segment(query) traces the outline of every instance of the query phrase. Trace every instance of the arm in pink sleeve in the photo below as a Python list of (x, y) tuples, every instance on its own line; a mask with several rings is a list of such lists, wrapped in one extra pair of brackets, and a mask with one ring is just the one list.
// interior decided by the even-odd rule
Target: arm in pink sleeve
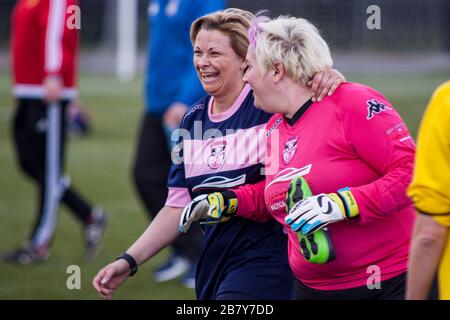
[(350, 188), (359, 207), (361, 223), (380, 218), (410, 206), (412, 202), (407, 196), (406, 191), (412, 177), (415, 153), (415, 144), (405, 124), (399, 115), (385, 98), (373, 89), (371, 92), (351, 97), (356, 104), (343, 115), (345, 136), (355, 150), (358, 156), (380, 175), (378, 179), (368, 184)]
[(178, 208), (183, 208), (192, 200), (190, 196), (189, 192), (187, 188), (179, 187), (169, 187), (168, 194), (165, 205), (166, 206)]
[(265, 222), (273, 218), (266, 208), (265, 203), (264, 196), (265, 180), (263, 180), (253, 185), (249, 184), (245, 185), (232, 190), (236, 194), (238, 201), (238, 205), (237, 216), (259, 222)]

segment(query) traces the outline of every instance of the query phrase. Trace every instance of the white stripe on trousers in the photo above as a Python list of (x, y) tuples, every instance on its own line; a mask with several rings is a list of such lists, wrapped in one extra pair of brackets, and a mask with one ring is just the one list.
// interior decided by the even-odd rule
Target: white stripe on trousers
[(32, 240), (32, 244), (35, 246), (39, 246), (46, 245), (51, 239), (55, 231), (58, 210), (61, 191), (60, 155), (61, 141), (61, 105), (58, 103), (53, 103), (48, 105), (47, 114), (47, 135), (46, 137), (45, 190), (43, 212), (38, 226)]

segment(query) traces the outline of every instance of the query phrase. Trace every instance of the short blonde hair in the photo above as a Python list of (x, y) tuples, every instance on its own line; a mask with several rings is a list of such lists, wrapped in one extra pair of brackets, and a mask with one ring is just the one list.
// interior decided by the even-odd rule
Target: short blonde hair
[(267, 21), (269, 19), (258, 17), (253, 24), (249, 33), (249, 37), (255, 50), (257, 64), (264, 75), (275, 62), (279, 62), (283, 64), (289, 77), (303, 85), (307, 85), (307, 82), (311, 80), (316, 73), (328, 68), (332, 67), (333, 63), (328, 45), (320, 35), (316, 27), (305, 19), (283, 16), (276, 19)]
[(244, 59), (246, 56), (249, 44), (247, 34), (252, 22), (256, 18), (251, 12), (240, 9), (230, 8), (223, 11), (219, 11), (205, 15), (199, 18), (192, 23), (190, 33), (191, 44), (194, 46), (195, 40), (198, 34), (201, 29), (210, 30), (217, 30), (222, 32), (228, 36), (230, 40), (230, 45), (237, 55)]

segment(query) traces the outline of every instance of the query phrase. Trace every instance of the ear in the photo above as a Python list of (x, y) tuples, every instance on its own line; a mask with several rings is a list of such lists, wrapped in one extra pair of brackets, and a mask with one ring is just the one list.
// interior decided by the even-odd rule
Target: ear
[(279, 62), (275, 62), (273, 65), (272, 70), (271, 70), (273, 78), (276, 83), (282, 80), (285, 74), (285, 69), (283, 64)]
[(242, 61), (240, 69), (243, 73), (245, 73), (248, 67), (247, 63), (244, 59), (244, 61)]

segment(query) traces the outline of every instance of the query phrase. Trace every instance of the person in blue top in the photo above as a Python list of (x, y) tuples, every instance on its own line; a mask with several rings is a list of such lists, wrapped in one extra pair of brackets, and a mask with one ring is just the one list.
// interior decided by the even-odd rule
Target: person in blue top
[[(145, 109), (141, 124), (132, 174), (135, 186), (140, 197), (150, 218), (154, 218), (164, 204), (167, 197), (167, 188), (166, 183), (170, 165), (170, 144), (166, 142), (173, 129), (178, 127), (182, 117), (190, 105), (206, 94), (202, 88), (192, 64), (192, 47), (190, 43), (189, 34), (191, 23), (200, 16), (224, 8), (226, 3), (222, 0), (151, 0), (148, 8), (149, 26), (148, 57), (145, 84)], [(201, 236), (200, 227), (192, 233), (175, 241), (172, 246), (172, 253), (167, 262), (155, 270), (153, 275), (156, 282), (167, 281), (186, 273), (182, 280), (182, 285), (193, 288), (196, 262), (199, 255)]]
[[(165, 205), (147, 229), (133, 245), (113, 262), (101, 269), (93, 279), (93, 285), (103, 299), (111, 299), (115, 290), (137, 271), (138, 267), (180, 236), (178, 228), (183, 209), (193, 197), (249, 183), (256, 183), (265, 178), (261, 173), (264, 154), (264, 143), (260, 143), (265, 135), (265, 125), (271, 115), (254, 107), (253, 91), (242, 81), (246, 67), (245, 59), (249, 42), (246, 34), (255, 16), (250, 12), (238, 9), (227, 9), (198, 18), (191, 26), (191, 41), (194, 47), (194, 65), (204, 89), (209, 95), (193, 104), (185, 114), (180, 126), (178, 143), (173, 152), (172, 163), (168, 181), (169, 194)], [(287, 258), (287, 236), (276, 222), (259, 223), (234, 216), (225, 223), (203, 225), (204, 236), (196, 274), (196, 294), (198, 299), (205, 300), (292, 299), (294, 281)], [(325, 94), (331, 93), (343, 79), (337, 71), (325, 70), (315, 75), (312, 87), (319, 101)]]

